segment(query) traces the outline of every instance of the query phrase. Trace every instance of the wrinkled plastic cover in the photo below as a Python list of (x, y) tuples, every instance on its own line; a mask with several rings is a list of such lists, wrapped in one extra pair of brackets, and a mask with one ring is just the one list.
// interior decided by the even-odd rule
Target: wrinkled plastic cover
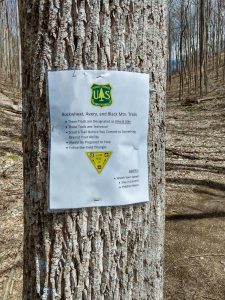
[(117, 71), (83, 70), (67, 70), (65, 71), (48, 71), (47, 78), (47, 84), (49, 104), (50, 125), (49, 162), (49, 187), (48, 194), (50, 210), (57, 210), (101, 206), (114, 206), (134, 204), (149, 201), (148, 178), (148, 168), (147, 145), (149, 102), (149, 75), (141, 73)]

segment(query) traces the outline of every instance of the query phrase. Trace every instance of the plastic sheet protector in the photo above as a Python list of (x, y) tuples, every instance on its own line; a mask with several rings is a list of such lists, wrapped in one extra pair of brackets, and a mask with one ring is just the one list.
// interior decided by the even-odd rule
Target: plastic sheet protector
[(148, 126), (149, 102), (149, 74), (119, 71), (81, 70), (67, 70), (65, 71), (48, 71), (47, 78), (47, 85), (49, 104), (50, 127), (49, 158), (49, 182), (48, 197), (50, 210), (74, 209), (86, 207), (127, 205), (149, 201), (148, 176), (147, 142)]

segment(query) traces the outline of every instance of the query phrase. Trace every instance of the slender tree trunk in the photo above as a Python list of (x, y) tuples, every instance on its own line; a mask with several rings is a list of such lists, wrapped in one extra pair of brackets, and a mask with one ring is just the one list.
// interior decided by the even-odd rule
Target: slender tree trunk
[[(23, 135), (25, 204), (24, 202), (25, 226), (24, 257), (24, 300), (45, 299), (90, 299), (94, 300), (107, 299), (162, 299), (163, 281), (164, 202), (164, 184), (165, 180), (164, 165), (164, 126), (166, 63), (166, 7), (164, 0), (135, 1), (83, 0), (20, 0), (21, 43), (22, 47), (23, 102)], [(83, 209), (57, 213), (48, 213), (47, 208), (48, 147), (48, 111), (45, 87), (46, 69), (58, 70), (72, 68), (78, 69), (106, 69), (136, 71), (150, 74), (151, 88), (157, 91), (151, 94), (150, 130), (148, 139), (149, 147), (148, 155), (151, 162), (149, 181), (151, 202), (146, 204), (123, 207)]]
[(200, 76), (200, 94), (202, 97), (204, 90), (204, 69), (205, 57), (205, 53), (204, 49), (205, 47), (204, 43), (205, 39), (205, 4), (204, 0), (200, 0), (199, 7), (199, 60), (200, 66), (199, 64)]
[(19, 72), (18, 68), (19, 60), (19, 54), (20, 52), (19, 47), (18, 36), (19, 32), (16, 32), (17, 28), (17, 12), (16, 1), (0, 1), (0, 80), (5, 83), (12, 89), (18, 87), (20, 83)]
[(172, 62), (172, 45), (171, 28), (171, 18), (170, 11), (169, 9), (168, 16), (168, 53), (167, 70), (167, 78), (168, 76), (167, 83), (167, 87), (169, 90), (171, 86), (172, 74), (173, 69)]
[(183, 95), (183, 90), (184, 84), (183, 80), (184, 74), (184, 70), (183, 53), (183, 43), (184, 27), (184, 4), (182, 1), (180, 9), (180, 28), (179, 45), (179, 66), (180, 64), (179, 73), (179, 81), (180, 85), (179, 90), (179, 100), (181, 100), (181, 96)]
[(16, 64), (17, 70), (17, 88), (19, 88), (21, 90), (22, 81), (21, 83), (21, 51), (20, 34), (19, 18), (18, 3), (17, 1), (16, 6), (16, 23), (17, 39), (17, 50), (18, 48), (17, 56), (17, 60)]

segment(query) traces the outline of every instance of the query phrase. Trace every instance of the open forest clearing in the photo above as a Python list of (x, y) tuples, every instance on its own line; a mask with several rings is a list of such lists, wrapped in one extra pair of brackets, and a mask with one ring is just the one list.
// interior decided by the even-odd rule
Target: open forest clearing
[[(225, 241), (224, 237), (225, 219), (225, 209), (224, 205), (225, 193), (225, 102), (225, 84), (212, 78), (213, 92), (208, 94), (202, 102), (187, 104), (187, 96), (182, 102), (178, 98), (178, 88), (176, 75), (173, 79), (173, 85), (168, 93), (167, 108), (167, 133), (166, 158), (167, 184), (166, 189), (167, 193), (165, 267), (165, 286), (164, 299), (194, 299), (198, 300), (211, 299), (220, 300), (225, 299), (225, 289), (224, 285), (225, 275)], [(1, 144), (0, 148), (1, 158), (1, 171), (0, 175), (1, 195), (0, 204), (1, 240), (0, 249), (1, 253), (0, 270), (1, 277), (0, 286), (1, 299), (22, 299), (22, 251), (23, 229), (22, 153), (21, 138), (21, 115), (3, 106), (0, 111)], [(14, 103), (1, 93), (0, 103)]]

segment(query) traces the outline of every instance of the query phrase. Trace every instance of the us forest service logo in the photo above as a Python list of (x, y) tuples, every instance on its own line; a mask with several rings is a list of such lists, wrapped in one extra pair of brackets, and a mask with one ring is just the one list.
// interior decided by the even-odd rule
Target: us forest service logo
[(106, 107), (111, 105), (112, 103), (112, 86), (109, 84), (95, 84), (95, 83), (91, 85), (91, 104), (95, 106)]

